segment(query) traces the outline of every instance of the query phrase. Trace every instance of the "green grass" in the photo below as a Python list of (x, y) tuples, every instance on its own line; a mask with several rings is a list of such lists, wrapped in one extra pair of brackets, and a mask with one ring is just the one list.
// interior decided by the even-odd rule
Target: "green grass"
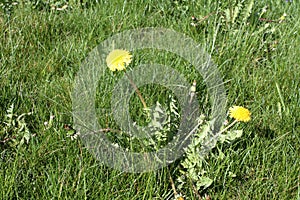
[[(224, 160), (208, 157), (208, 176), (214, 179), (213, 185), (198, 193), (202, 196), (208, 195), (213, 199), (300, 199), (300, 153), (299, 149), (300, 141), (300, 39), (299, 35), (300, 27), (299, 12), (300, 6), (298, 2), (273, 1), (255, 3), (252, 14), (245, 25), (239, 22), (229, 25), (222, 21), (220, 15), (212, 15), (198, 27), (191, 26), (191, 16), (205, 16), (218, 10), (228, 8), (233, 2), (219, 4), (213, 1), (181, 1), (177, 4), (154, 0), (148, 1), (114, 1), (108, 3), (104, 1), (85, 8), (76, 6), (66, 11), (50, 11), (34, 9), (27, 5), (18, 6), (9, 17), (1, 10), (0, 17), (0, 109), (0, 122), (4, 120), (7, 109), (14, 103), (18, 115), (29, 112), (34, 114), (25, 118), (31, 132), (35, 135), (28, 145), (24, 145), (16, 151), (1, 146), (0, 169), (0, 199), (170, 199), (174, 198), (169, 178), (169, 172), (177, 185), (175, 178), (179, 168), (178, 163), (154, 172), (139, 174), (124, 173), (107, 167), (93, 157), (83, 145), (81, 141), (68, 138), (63, 126), (72, 122), (72, 105), (71, 96), (74, 80), (81, 63), (92, 49), (108, 37), (125, 30), (142, 27), (165, 27), (184, 33), (203, 45), (212, 57), (223, 77), (228, 97), (228, 107), (232, 105), (243, 105), (251, 110), (253, 119), (248, 123), (239, 125), (244, 131), (244, 135), (232, 144), (220, 146), (225, 154)], [(200, 84), (202, 79), (186, 62), (175, 59), (173, 55), (143, 51), (134, 53), (135, 65), (149, 59), (172, 66), (182, 72), (191, 83), (196, 78)], [(270, 6), (264, 18), (277, 20), (284, 12), (288, 15), (283, 23), (269, 23), (276, 30), (272, 33), (255, 33), (266, 22), (258, 21), (256, 14), (266, 5)], [(110, 90), (116, 82), (107, 70), (107, 80), (112, 84), (107, 86), (104, 81), (99, 83), (99, 93), (98, 105), (108, 115)], [(145, 87), (140, 90), (145, 94), (147, 103), (155, 103), (151, 97), (163, 100), (165, 92), (161, 87)], [(188, 199), (198, 199), (191, 185), (179, 190)], [(134, 110), (141, 110), (142, 106), (137, 96), (133, 96), (131, 104)], [(53, 126), (45, 131), (44, 122), (49, 120), (50, 114), (55, 116)], [(103, 126), (108, 122), (113, 123), (109, 117), (99, 119)], [(108, 95), (101, 101), (102, 93)], [(236, 177), (231, 177), (229, 172), (235, 173)], [(204, 86), (199, 84), (198, 91)], [(205, 95), (199, 99), (205, 101)], [(277, 49), (271, 50), (273, 44)], [(209, 109), (204, 106), (203, 110)]]

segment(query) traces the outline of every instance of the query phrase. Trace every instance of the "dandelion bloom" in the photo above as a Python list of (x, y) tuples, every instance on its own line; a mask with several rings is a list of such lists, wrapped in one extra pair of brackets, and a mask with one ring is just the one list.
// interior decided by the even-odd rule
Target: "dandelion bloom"
[(237, 120), (237, 121), (241, 121), (246, 122), (250, 121), (251, 117), (250, 116), (251, 114), (249, 110), (243, 107), (239, 106), (234, 106), (229, 109), (230, 118), (231, 117)]
[(116, 70), (120, 71), (125, 69), (127, 65), (129, 65), (131, 61), (132, 56), (128, 51), (124, 50), (116, 49), (109, 53), (109, 54), (106, 59), (107, 64), (110, 70), (112, 71), (116, 71)]

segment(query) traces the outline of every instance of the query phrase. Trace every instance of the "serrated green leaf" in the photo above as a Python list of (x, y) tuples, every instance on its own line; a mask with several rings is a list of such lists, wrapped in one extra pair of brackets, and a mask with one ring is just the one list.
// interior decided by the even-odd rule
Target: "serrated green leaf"
[(160, 103), (157, 101), (156, 104), (155, 111), (157, 112), (164, 113), (164, 112), (161, 107), (162, 107)]
[(235, 23), (238, 16), (242, 7), (242, 4), (240, 3), (238, 3), (238, 5), (234, 7), (233, 12), (231, 18), (231, 23)]
[(244, 23), (246, 23), (252, 12), (252, 9), (254, 4), (254, 0), (250, 0), (246, 5), (244, 9), (243, 10), (242, 14), (241, 14), (243, 18), (242, 21)]
[(27, 144), (28, 144), (31, 137), (31, 135), (28, 129), (26, 127), (26, 129), (24, 133), (23, 138), (25, 139), (26, 143)]
[(213, 182), (213, 180), (208, 177), (204, 176), (202, 178), (201, 176), (196, 184), (198, 190), (200, 190), (201, 187), (205, 187), (202, 189), (205, 189), (210, 186)]
[(233, 130), (231, 131), (227, 131), (226, 138), (226, 139), (231, 141), (241, 137), (243, 133), (243, 130)]
[(227, 137), (225, 134), (220, 134), (219, 133), (218, 140), (220, 143), (224, 143), (226, 141)]

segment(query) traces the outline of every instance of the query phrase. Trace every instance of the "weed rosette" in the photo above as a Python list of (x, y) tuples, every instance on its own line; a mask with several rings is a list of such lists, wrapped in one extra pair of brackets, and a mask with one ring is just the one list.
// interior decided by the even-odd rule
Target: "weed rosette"
[[(80, 134), (81, 139), (88, 150), (99, 160), (108, 166), (126, 172), (140, 173), (158, 169), (166, 166), (182, 156), (186, 148), (191, 142), (193, 135), (198, 128), (199, 108), (199, 104), (194, 91), (190, 90), (191, 84), (186, 79), (183, 73), (169, 66), (156, 63), (149, 64), (142, 63), (130, 69), (125, 69), (131, 61), (132, 57), (126, 50), (133, 52), (145, 49), (151, 49), (170, 52), (191, 64), (201, 75), (207, 88), (211, 105), (210, 127), (211, 131), (209, 142), (216, 143), (217, 137), (213, 134), (218, 132), (226, 117), (226, 95), (221, 77), (209, 54), (204, 51), (199, 44), (186, 35), (164, 28), (142, 28), (127, 31), (114, 35), (101, 43), (91, 52), (81, 66), (76, 77), (72, 99), (74, 127)], [(174, 96), (170, 100), (168, 108), (162, 108), (159, 102), (152, 106), (148, 107), (139, 89), (148, 84), (160, 85), (170, 90)], [(99, 118), (105, 118), (105, 116), (97, 116), (95, 98), (99, 82), (108, 86), (100, 88), (104, 92), (102, 98), (110, 97), (110, 115), (114, 121), (116, 129), (109, 127), (103, 128), (98, 121)], [(132, 114), (129, 110), (131, 98), (135, 92), (138, 96), (144, 107), (142, 114), (146, 116), (147, 122), (145, 127), (132, 119)], [(113, 89), (105, 92), (103, 88), (109, 88), (115, 81), (107, 81), (108, 68), (114, 77), (119, 77)], [(175, 126), (171, 123), (170, 118), (179, 119)], [(180, 109), (176, 110), (175, 101)], [(111, 137), (113, 131), (115, 136)]]

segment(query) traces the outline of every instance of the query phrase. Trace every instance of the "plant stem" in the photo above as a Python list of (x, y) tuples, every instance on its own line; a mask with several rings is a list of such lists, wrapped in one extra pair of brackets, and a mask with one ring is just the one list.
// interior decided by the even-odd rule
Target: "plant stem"
[(147, 109), (147, 106), (144, 99), (141, 94), (141, 93), (135, 84), (132, 80), (125, 71), (125, 74), (129, 80), (131, 84), (135, 90), (135, 91), (140, 99), (142, 103), (144, 108)]
[(220, 134), (226, 131), (236, 123), (239, 121), (235, 120), (225, 128), (218, 133), (219, 134)]
[(168, 171), (169, 178), (173, 192), (175, 197), (179, 196), (178, 195), (178, 191), (177, 193), (176, 188), (173, 180), (171, 174), (169, 170), (170, 170), (169, 167), (167, 167)]

